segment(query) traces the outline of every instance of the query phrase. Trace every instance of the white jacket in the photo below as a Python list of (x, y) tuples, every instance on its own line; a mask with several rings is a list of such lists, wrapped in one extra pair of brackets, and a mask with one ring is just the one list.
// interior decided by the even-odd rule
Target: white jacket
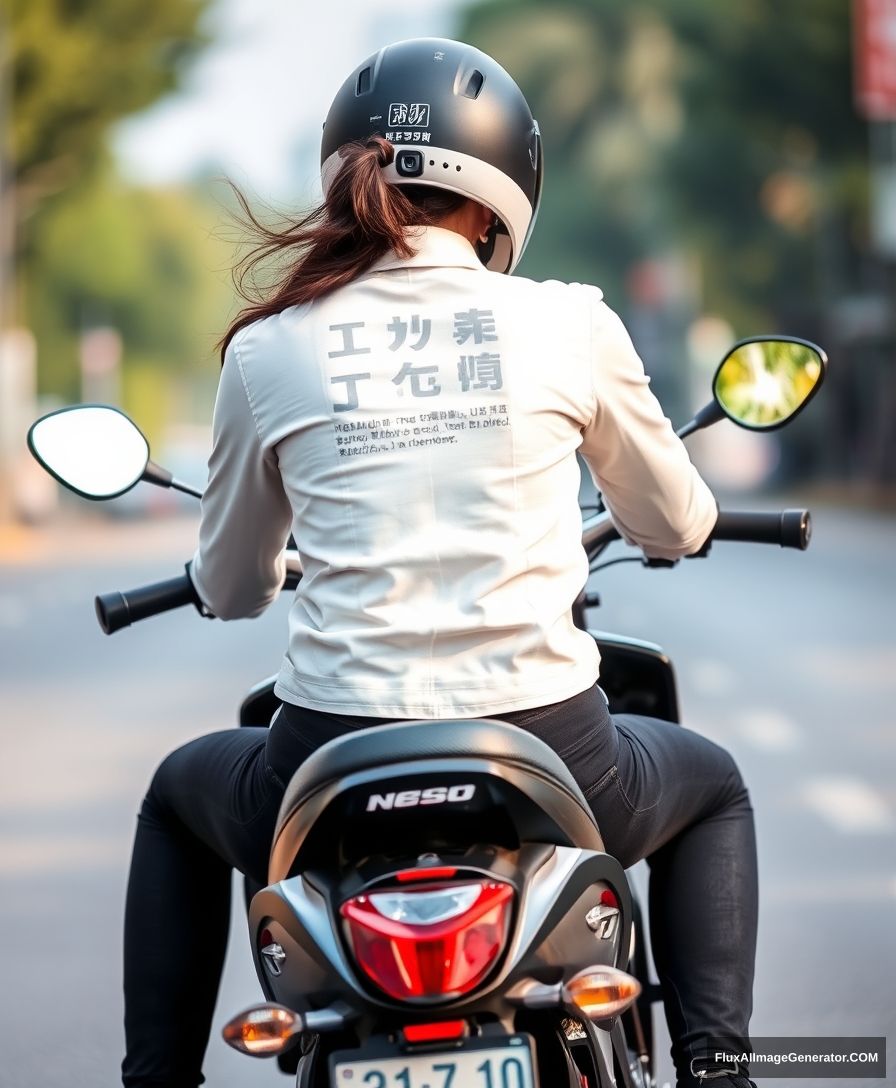
[(594, 641), (571, 623), (570, 608), (589, 574), (581, 540), (576, 450), (583, 454), (622, 534), (651, 556), (673, 558), (699, 549), (715, 523), (716, 504), (649, 389), (643, 367), (623, 326), (595, 287), (506, 276), (484, 270), (469, 242), (454, 232), (430, 227), (414, 233), (417, 254), (408, 261), (389, 255), (356, 281), (316, 302), (256, 322), (240, 331), (226, 353), (215, 410), (214, 442), (193, 576), (200, 597), (221, 619), (256, 616), (275, 599), (284, 580), (283, 543), (292, 528), (305, 573), (290, 610), (289, 643), (275, 690), (280, 699), (316, 709), (357, 715), (436, 718), (483, 715), (550, 704), (580, 693), (598, 679), (599, 657)]

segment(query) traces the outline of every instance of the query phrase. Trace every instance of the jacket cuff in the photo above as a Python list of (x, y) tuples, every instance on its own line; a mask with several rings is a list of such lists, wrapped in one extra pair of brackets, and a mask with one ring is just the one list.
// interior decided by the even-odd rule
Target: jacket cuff
[(197, 590), (192, 574), (193, 558), (185, 564), (185, 568), (192, 594), (192, 602), (199, 614), (206, 618), (215, 618), (214, 614), (203, 602)]

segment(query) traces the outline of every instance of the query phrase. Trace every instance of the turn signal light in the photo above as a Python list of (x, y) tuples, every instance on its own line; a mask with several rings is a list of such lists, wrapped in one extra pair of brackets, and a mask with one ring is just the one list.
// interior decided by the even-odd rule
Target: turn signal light
[(590, 1020), (600, 1020), (616, 1015), (631, 1006), (641, 993), (641, 984), (636, 978), (614, 967), (595, 967), (582, 972), (571, 979), (565, 986), (565, 994)]
[(265, 1004), (250, 1008), (239, 1014), (226, 1024), (222, 1031), (223, 1037), (228, 1044), (241, 1052), (258, 1057), (269, 1057), (278, 1055), (289, 1047), (297, 1034), (303, 1030), (302, 1018), (298, 1014), (284, 1006), (273, 1004)]

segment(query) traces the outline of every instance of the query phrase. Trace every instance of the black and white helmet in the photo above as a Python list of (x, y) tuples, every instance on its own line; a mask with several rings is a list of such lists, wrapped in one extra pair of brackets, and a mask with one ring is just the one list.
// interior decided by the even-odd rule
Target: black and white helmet
[(421, 37), (385, 47), (359, 65), (339, 90), (324, 125), (321, 149), (322, 185), (325, 194), (340, 165), (339, 148), (351, 141), (363, 141), (377, 133), (395, 145), (394, 161), (382, 169), (389, 183), (433, 186), (466, 196), (490, 208), (497, 215), (497, 225), (478, 252), (485, 266), (494, 271), (510, 273), (521, 259), (534, 225), (541, 194), (543, 156), (539, 128), (518, 85), (496, 61), (476, 48), (451, 40)]

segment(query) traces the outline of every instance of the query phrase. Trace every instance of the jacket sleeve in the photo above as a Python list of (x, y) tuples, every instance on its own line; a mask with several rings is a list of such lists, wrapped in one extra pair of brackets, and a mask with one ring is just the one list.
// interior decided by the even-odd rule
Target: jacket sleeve
[(285, 579), (285, 544), (291, 524), (291, 508), (283, 486), (275, 452), (263, 447), (250, 403), (235, 341), (231, 341), (225, 355), (214, 412), (213, 447), (209, 462), (209, 481), (202, 499), (199, 545), (191, 566), (191, 578), (202, 602), (220, 619), (256, 617), (275, 600)]
[(595, 302), (592, 313), (592, 371), (596, 404), (594, 416), (584, 429), (581, 451), (623, 538), (641, 548), (648, 557), (673, 559), (699, 551), (715, 525), (718, 508), (712, 493), (691, 462), (685, 448), (652, 392), (642, 363), (619, 317), (603, 302)]

